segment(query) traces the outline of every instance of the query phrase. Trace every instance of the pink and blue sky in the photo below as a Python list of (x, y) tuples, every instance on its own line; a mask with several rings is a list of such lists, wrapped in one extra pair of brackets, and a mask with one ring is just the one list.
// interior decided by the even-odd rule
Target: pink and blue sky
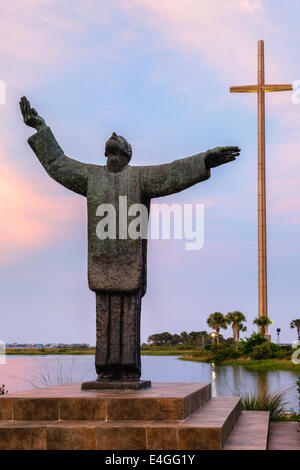
[[(143, 301), (142, 320), (142, 338), (159, 331), (177, 332), (207, 329), (206, 318), (210, 312), (240, 310), (248, 316), (248, 334), (255, 330), (252, 321), (257, 315), (257, 120), (255, 95), (230, 95), (229, 86), (256, 83), (257, 40), (265, 39), (266, 79), (269, 83), (291, 83), (300, 78), (299, 47), (299, 26), (300, 6), (297, 0), (126, 0), (13, 0), (1, 5), (0, 26), (0, 80), (6, 81), (7, 103), (0, 106), (0, 283), (1, 339), (7, 342), (95, 342), (95, 298), (87, 286), (86, 265), (87, 245), (85, 199), (64, 189), (48, 177), (26, 142), (32, 131), (23, 125), (18, 106), (19, 97), (25, 94), (51, 127), (66, 154), (85, 162), (105, 164), (104, 143), (113, 131), (125, 136), (133, 147), (132, 165), (157, 164), (174, 160), (220, 145), (240, 145), (242, 153), (238, 161), (214, 170), (211, 179), (184, 192), (164, 199), (164, 202), (205, 203), (205, 247), (199, 252), (184, 251), (184, 241), (151, 241), (148, 254), (148, 291)], [(292, 103), (290, 92), (267, 95), (267, 180), (269, 280), (269, 314), (275, 325), (269, 330), (275, 341), (277, 327), (282, 328), (281, 341), (296, 340), (296, 332), (289, 329), (290, 320), (300, 317), (299, 273), (300, 258), (300, 106)]]

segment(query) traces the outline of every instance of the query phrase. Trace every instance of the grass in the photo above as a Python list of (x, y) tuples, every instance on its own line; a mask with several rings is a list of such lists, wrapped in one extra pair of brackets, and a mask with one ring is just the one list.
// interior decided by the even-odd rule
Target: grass
[(229, 360), (224, 362), (224, 365), (240, 365), (248, 369), (248, 370), (261, 371), (283, 370), (294, 371), (300, 371), (300, 365), (293, 364), (292, 360), (284, 360), (274, 358), (276, 359), (256, 360), (250, 360), (245, 359)]
[(202, 362), (210, 363), (212, 358), (212, 356), (207, 354), (202, 353), (204, 354), (200, 356), (188, 355), (184, 355), (178, 359), (185, 361)]
[(293, 411), (289, 412), (291, 413), (283, 413), (283, 414), (279, 416), (275, 419), (273, 419), (277, 421), (290, 422), (300, 422), (300, 415)]
[[(95, 355), (95, 346), (90, 348), (12, 348), (6, 349), (6, 355), (64, 355), (68, 354), (73, 355)], [(191, 354), (195, 350), (191, 349), (165, 348), (157, 347), (153, 347), (145, 348), (141, 347), (141, 355), (156, 356), (172, 356), (187, 355)]]
[(168, 348), (169, 349), (158, 347), (151, 347), (149, 348), (141, 348), (141, 355), (152, 356), (175, 356), (188, 355), (195, 351), (192, 349), (188, 349)]
[(266, 388), (262, 393), (258, 394), (254, 393), (250, 393), (246, 394), (242, 397), (242, 404), (243, 410), (252, 411), (270, 411), (270, 420), (276, 420), (286, 413), (286, 407), (287, 403), (285, 400), (286, 394), (288, 390), (283, 390), (276, 392), (270, 392), (269, 388)]
[(0, 395), (6, 395), (8, 393), (6, 389), (4, 384), (3, 383), (1, 387), (0, 385)]
[(10, 348), (6, 350), (6, 355), (59, 355), (63, 354), (63, 355), (67, 354), (74, 355), (95, 355), (95, 348)]
[[(256, 360), (241, 358), (236, 359), (232, 359), (224, 361), (218, 365), (227, 366), (242, 366), (249, 370), (256, 371), (268, 371), (277, 370), (300, 371), (300, 365), (293, 364), (291, 360), (273, 359), (260, 360)], [(181, 360), (197, 362), (201, 362), (210, 363), (212, 357), (207, 355), (202, 357), (185, 356), (178, 358)]]

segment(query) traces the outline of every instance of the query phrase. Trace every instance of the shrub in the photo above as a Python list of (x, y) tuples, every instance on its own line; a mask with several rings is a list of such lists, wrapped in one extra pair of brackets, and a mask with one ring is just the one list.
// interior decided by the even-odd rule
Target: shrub
[(210, 350), (212, 354), (212, 362), (220, 363), (226, 360), (233, 359), (240, 357), (240, 352), (235, 349), (234, 347), (226, 345), (227, 344), (218, 344), (220, 345), (215, 345), (211, 346)]
[(259, 333), (254, 333), (249, 337), (245, 338), (245, 340), (242, 339), (240, 343), (240, 348), (244, 355), (245, 354), (250, 354), (256, 346), (262, 345), (263, 343), (267, 343), (267, 339)]
[(196, 358), (199, 357), (207, 357), (207, 351), (201, 350), (196, 350), (198, 351), (193, 351), (191, 354), (191, 356)]
[(235, 343), (234, 338), (231, 337), (225, 340), (227, 345), (233, 346)]
[(280, 345), (279, 348), (281, 351), (283, 351), (281, 350), (288, 352), (290, 352), (294, 349), (289, 345)]
[(183, 343), (185, 344), (180, 344), (175, 346), (175, 349), (183, 350), (187, 350), (196, 349), (197, 347), (197, 346), (187, 343)]
[(280, 349), (276, 354), (276, 358), (279, 359), (291, 359), (292, 351), (290, 350), (282, 350)]
[(251, 359), (257, 360), (266, 359), (270, 359), (274, 358), (278, 354), (279, 348), (273, 343), (266, 342), (259, 345), (255, 346), (250, 354)]
[(270, 418), (274, 420), (280, 417), (286, 411), (285, 407), (287, 403), (285, 400), (287, 390), (276, 392), (270, 392), (268, 387), (263, 393), (259, 394), (251, 393), (253, 394), (246, 394), (242, 399), (242, 406), (244, 410), (255, 411), (270, 411)]

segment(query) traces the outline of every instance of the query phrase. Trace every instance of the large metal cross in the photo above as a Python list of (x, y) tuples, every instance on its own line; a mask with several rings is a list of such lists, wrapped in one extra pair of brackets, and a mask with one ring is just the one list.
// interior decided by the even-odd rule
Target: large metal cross
[(241, 86), (230, 87), (230, 92), (235, 93), (258, 93), (258, 271), (259, 317), (268, 317), (267, 289), (267, 249), (266, 226), (266, 188), (265, 165), (265, 92), (271, 92), (288, 91), (293, 89), (292, 84), (274, 85), (269, 85), (265, 84), (264, 62), (264, 41), (260, 40), (258, 43), (258, 81), (257, 85)]

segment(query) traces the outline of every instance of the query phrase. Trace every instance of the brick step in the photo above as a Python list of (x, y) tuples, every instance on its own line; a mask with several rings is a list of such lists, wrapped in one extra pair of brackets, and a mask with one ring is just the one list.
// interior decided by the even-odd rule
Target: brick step
[(259, 411), (243, 411), (225, 444), (224, 450), (267, 450), (269, 427), (269, 412)]
[(185, 420), (181, 424), (179, 431), (179, 449), (186, 450), (221, 450), (235, 425), (242, 411), (242, 405), (240, 397), (221, 397), (211, 399), (190, 417)]
[(211, 398), (211, 387), (209, 383), (155, 383), (148, 389), (135, 391), (115, 390), (98, 391), (81, 390), (81, 384), (75, 383), (67, 385), (51, 387), (22, 392), (0, 397), (0, 420), (34, 421), (47, 420), (103, 420), (108, 421), (131, 420), (183, 420), (192, 414)]
[(300, 450), (300, 422), (272, 422), (270, 425), (270, 430), (268, 444), (268, 450)]
[(222, 449), (223, 445), (239, 417), (241, 410), (241, 400), (235, 396), (231, 398), (215, 398), (208, 401), (194, 414), (183, 420), (156, 421), (152, 420), (124, 421), (107, 421), (95, 420), (57, 421), (53, 420), (33, 421), (22, 421), (14, 420), (0, 421), (0, 450), (14, 450), (19, 449), (34, 450), (89, 450), (93, 449), (106, 450), (173, 450)]

